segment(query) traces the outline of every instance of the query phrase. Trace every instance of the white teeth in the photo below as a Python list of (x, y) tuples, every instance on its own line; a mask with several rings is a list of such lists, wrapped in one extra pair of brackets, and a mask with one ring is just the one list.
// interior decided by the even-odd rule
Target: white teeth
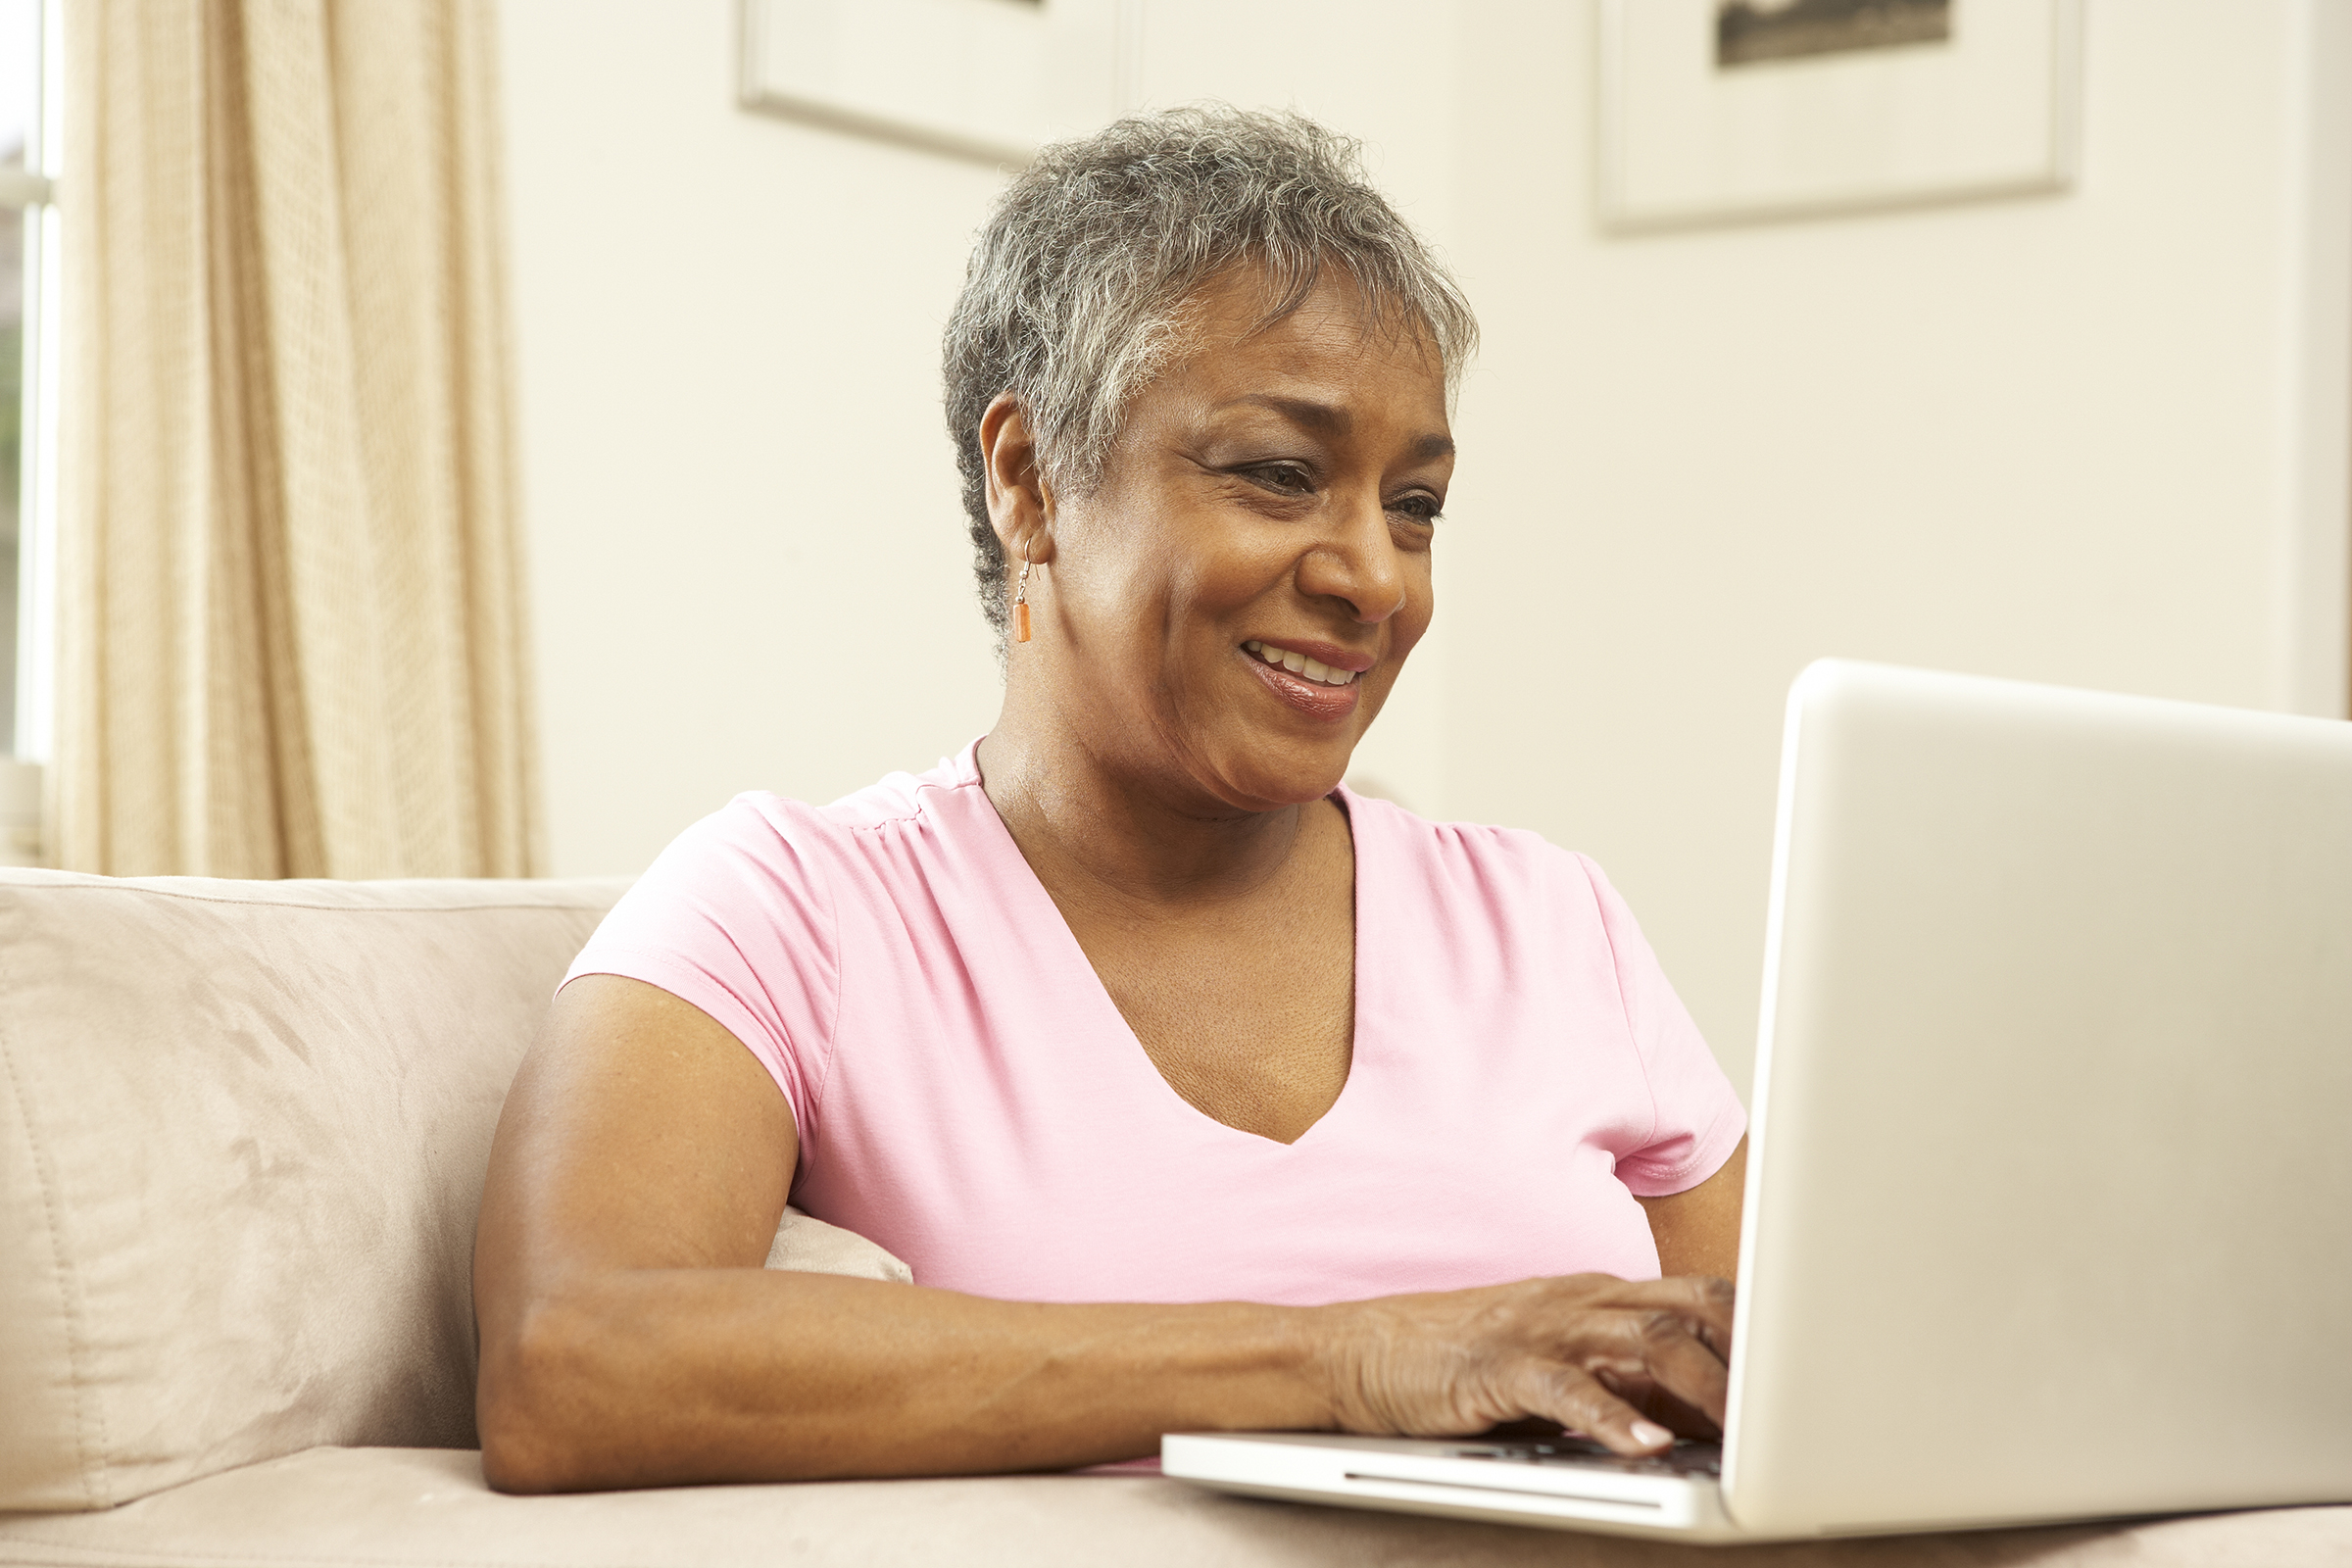
[(1268, 663), (1304, 676), (1319, 683), (1343, 687), (1352, 683), (1358, 672), (1326, 665), (1302, 655), (1267, 645), (1255, 638), (1243, 643), (1244, 649)]

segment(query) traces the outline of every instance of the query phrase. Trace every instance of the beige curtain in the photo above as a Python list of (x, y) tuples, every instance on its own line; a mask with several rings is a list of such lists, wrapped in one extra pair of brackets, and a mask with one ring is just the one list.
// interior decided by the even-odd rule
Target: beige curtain
[(531, 874), (536, 814), (513, 441), (491, 0), (78, 0), (67, 9), (66, 424), (60, 565), (61, 682), (54, 816), (61, 864), (115, 874), (361, 877)]

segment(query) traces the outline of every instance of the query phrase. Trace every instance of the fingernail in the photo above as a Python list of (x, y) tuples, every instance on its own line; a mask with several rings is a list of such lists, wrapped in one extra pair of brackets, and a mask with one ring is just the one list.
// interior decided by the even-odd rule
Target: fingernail
[(1632, 1436), (1642, 1445), (1654, 1447), (1670, 1445), (1674, 1440), (1674, 1434), (1668, 1429), (1644, 1420), (1637, 1420), (1632, 1427)]

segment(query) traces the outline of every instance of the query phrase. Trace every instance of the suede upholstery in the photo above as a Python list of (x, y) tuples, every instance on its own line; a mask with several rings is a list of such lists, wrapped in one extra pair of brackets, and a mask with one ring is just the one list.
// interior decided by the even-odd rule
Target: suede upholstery
[[(469, 1246), (488, 1147), (507, 1085), (560, 976), (620, 886), (588, 882), (240, 883), (0, 871), (0, 1564), (182, 1568), (266, 1562), (276, 1568), (422, 1564), (977, 1563), (1648, 1565), (1751, 1560), (1790, 1565), (2297, 1565), (2352, 1561), (2352, 1508), (1724, 1550), (1223, 1497), (1156, 1478), (1078, 1476), (693, 1489), (577, 1497), (504, 1498), (485, 1489), (473, 1444)], [(768, 1265), (906, 1280), (906, 1266), (861, 1239), (787, 1212)]]

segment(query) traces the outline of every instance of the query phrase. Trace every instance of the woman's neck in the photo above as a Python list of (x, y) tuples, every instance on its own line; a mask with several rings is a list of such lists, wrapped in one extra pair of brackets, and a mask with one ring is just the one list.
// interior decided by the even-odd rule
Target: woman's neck
[[(1124, 758), (1106, 757), (1040, 715), (1017, 713), (1009, 701), (997, 725), (981, 743), (978, 760), (984, 789), (1030, 865), (1056, 900), (1103, 901), (1163, 913), (1249, 900), (1293, 868), (1298, 852), (1338, 826), (1345, 842), (1344, 819), (1325, 802), (1252, 809), (1224, 804), (1174, 765), (1157, 772)], [(1332, 824), (1315, 820), (1319, 812), (1331, 813)]]

